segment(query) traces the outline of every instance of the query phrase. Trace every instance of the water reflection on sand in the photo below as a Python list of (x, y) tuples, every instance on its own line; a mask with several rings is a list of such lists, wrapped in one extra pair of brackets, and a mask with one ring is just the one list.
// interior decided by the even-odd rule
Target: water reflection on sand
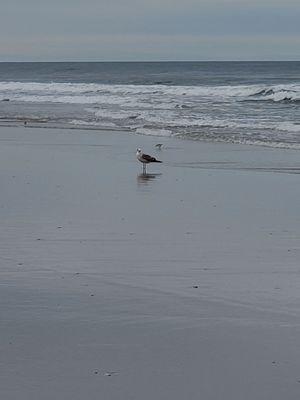
[(148, 185), (153, 181), (158, 178), (162, 175), (162, 173), (152, 174), (146, 173), (142, 173), (138, 175), (137, 176), (137, 182), (138, 186), (147, 185)]

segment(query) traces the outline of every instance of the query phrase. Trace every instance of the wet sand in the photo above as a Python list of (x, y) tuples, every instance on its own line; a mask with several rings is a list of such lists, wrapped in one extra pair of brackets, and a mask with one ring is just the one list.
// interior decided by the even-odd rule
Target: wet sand
[[(1, 277), (0, 304), (1, 352), (0, 397), (6, 400), (100, 399), (105, 400), (197, 400), (266, 400), (299, 399), (300, 391), (300, 184), (300, 160), (298, 151), (216, 143), (205, 143), (110, 132), (0, 127), (0, 169), (1, 189), (0, 212), (0, 271)], [(141, 175), (142, 168), (134, 158), (137, 146), (160, 159), (164, 164), (148, 166), (148, 176)], [(154, 148), (157, 142), (164, 144), (161, 151)]]

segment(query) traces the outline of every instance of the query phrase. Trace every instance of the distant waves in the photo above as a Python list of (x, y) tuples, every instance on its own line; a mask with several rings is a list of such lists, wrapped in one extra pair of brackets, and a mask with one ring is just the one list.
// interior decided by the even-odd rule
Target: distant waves
[(0, 82), (0, 121), (28, 119), (83, 128), (107, 128), (131, 130), (141, 134), (164, 136), (177, 136), (198, 140), (212, 140), (297, 148), (300, 143), (300, 84), (295, 83), (275, 84), (230, 85), (172, 86), (166, 84), (144, 85), (108, 84), (90, 83)]

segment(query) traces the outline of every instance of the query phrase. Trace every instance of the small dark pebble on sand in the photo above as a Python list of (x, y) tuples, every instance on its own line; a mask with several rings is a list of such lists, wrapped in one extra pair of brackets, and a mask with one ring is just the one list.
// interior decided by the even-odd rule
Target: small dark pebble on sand
[(197, 285), (193, 285), (193, 289), (194, 288), (196, 289), (200, 287)]

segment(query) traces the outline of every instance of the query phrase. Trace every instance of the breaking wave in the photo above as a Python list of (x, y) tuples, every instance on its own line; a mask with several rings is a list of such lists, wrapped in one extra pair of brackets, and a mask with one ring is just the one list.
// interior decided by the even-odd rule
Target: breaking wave
[(288, 84), (266, 85), (259, 84), (247, 85), (173, 86), (158, 83), (153, 85), (118, 85), (89, 83), (66, 83), (10, 82), (0, 82), (0, 101), (3, 101), (0, 119), (22, 119), (22, 104), (34, 119), (44, 118), (50, 121), (59, 121), (69, 125), (88, 128), (108, 128), (132, 130), (138, 133), (162, 136), (177, 136), (204, 140), (219, 140), (258, 144), (274, 143), (281, 146), (297, 145), (300, 141), (300, 83)]
[[(111, 101), (112, 103), (130, 100), (136, 96), (149, 96), (155, 98), (159, 96), (165, 96), (168, 98), (175, 98), (184, 96), (188, 98), (207, 97), (218, 99), (227, 99), (245, 100), (248, 98), (252, 100), (295, 101), (300, 101), (300, 84), (273, 85), (271, 86), (255, 85), (217, 86), (169, 86), (164, 84), (148, 85), (117, 85), (86, 83), (55, 83), (19, 82), (0, 82), (0, 100), (8, 99), (12, 101), (45, 102), (74, 103), (87, 104)], [(189, 104), (178, 104), (179, 107), (189, 107)]]

